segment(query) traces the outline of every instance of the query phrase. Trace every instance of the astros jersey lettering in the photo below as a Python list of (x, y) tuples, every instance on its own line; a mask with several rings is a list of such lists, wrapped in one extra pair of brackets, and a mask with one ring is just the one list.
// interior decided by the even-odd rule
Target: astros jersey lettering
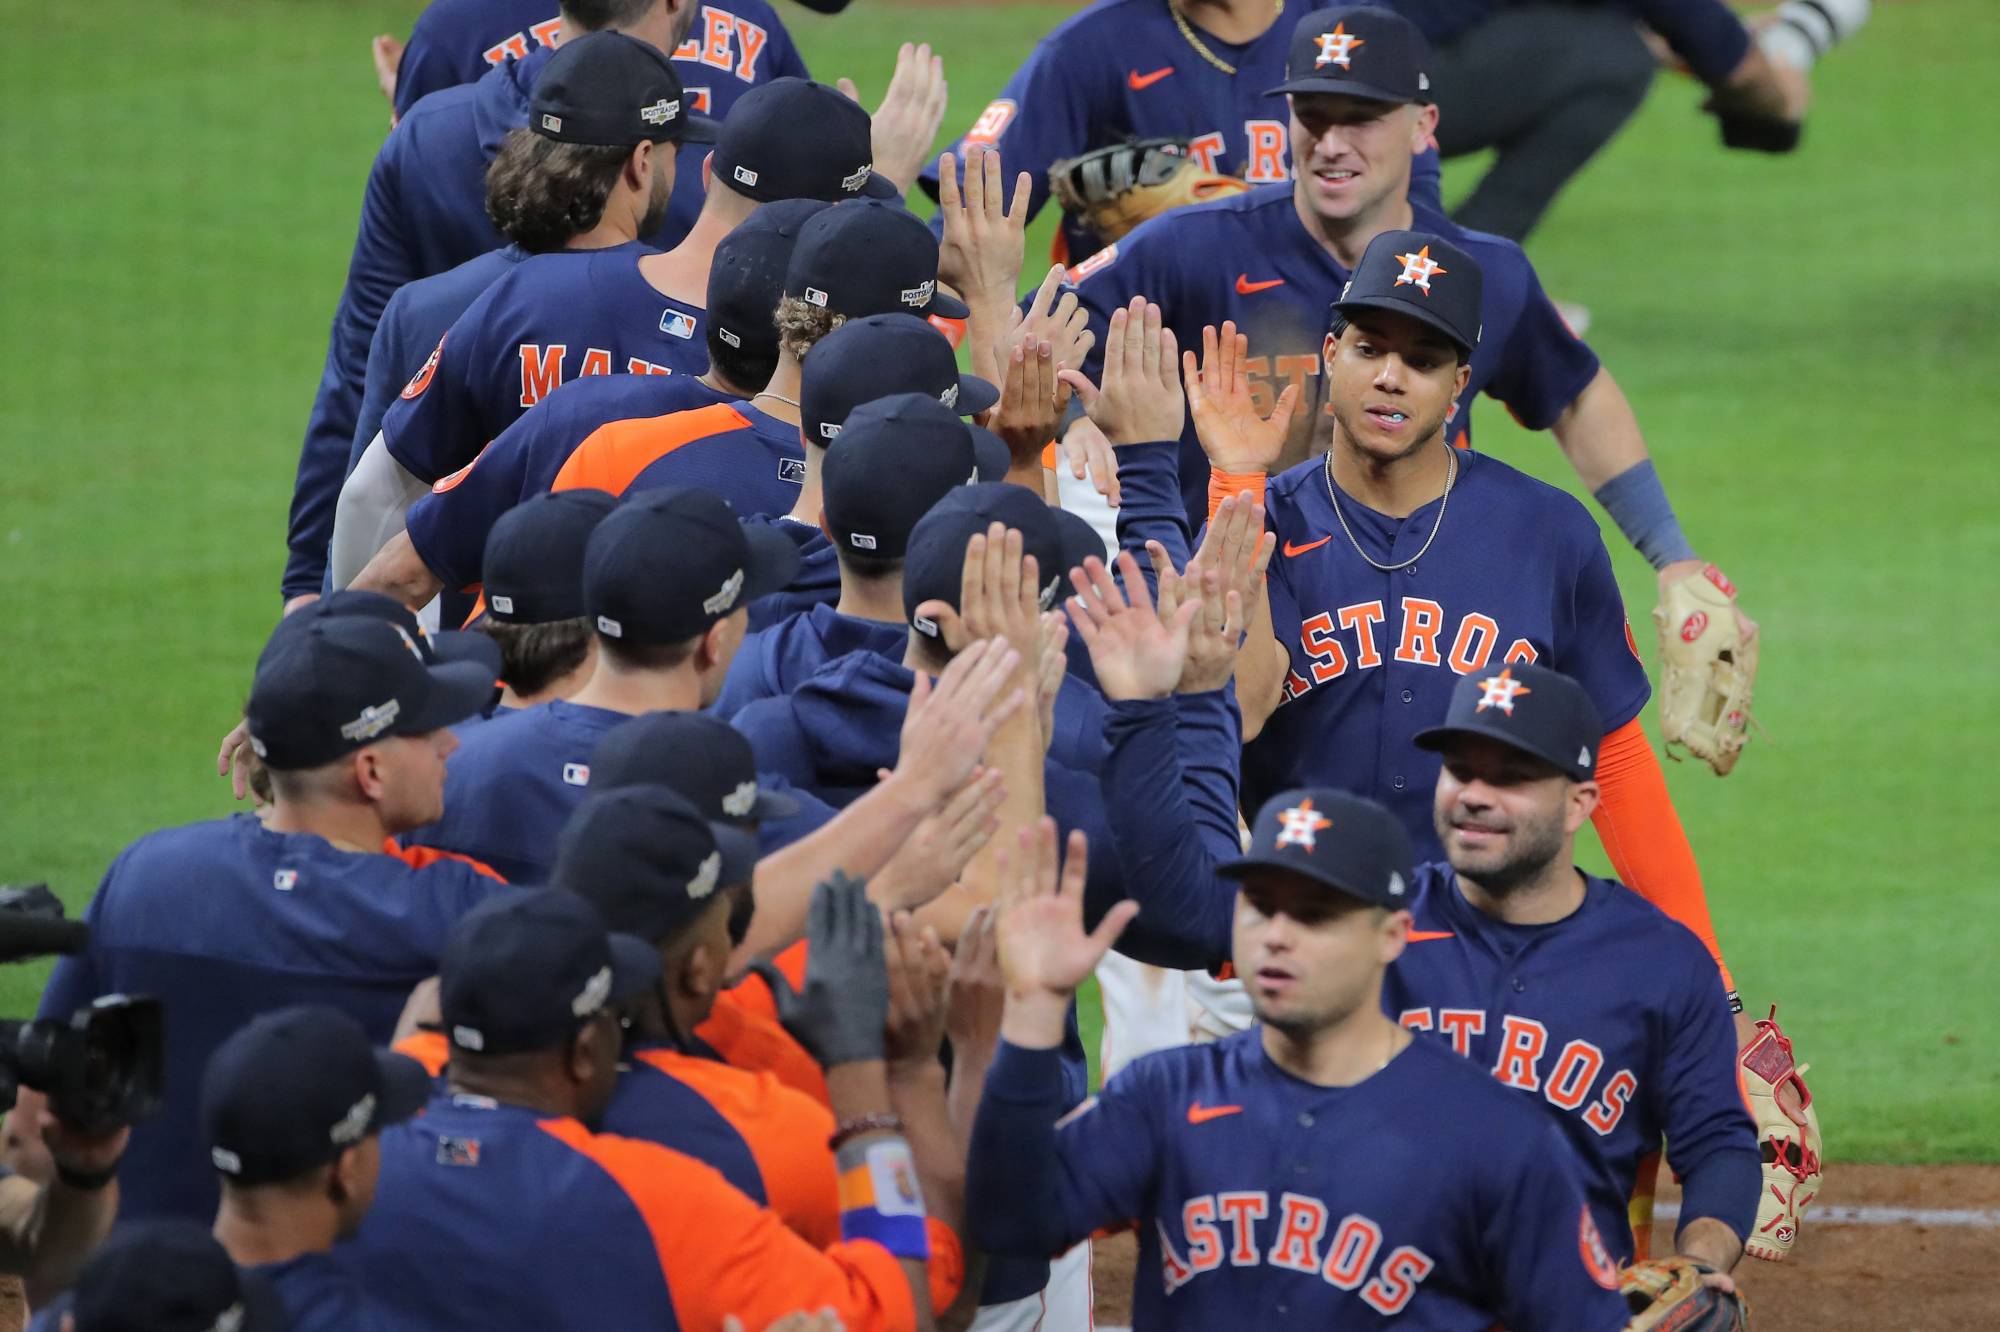
[(1738, 1088), (1734, 1028), (1720, 975), (1705, 946), (1692, 933), (1616, 882), (1586, 876), (1584, 904), (1555, 924), (1516, 927), (1487, 916), (1464, 899), (1448, 863), (1420, 865), (1410, 906), (1415, 919), (1410, 943), (1386, 976), (1383, 1009), (1405, 1026), (1455, 1050), (1554, 1119), (1575, 1153), (1596, 1224), (1616, 1259), (1634, 1257), (1627, 1206), (1641, 1162), (1666, 1138), (1669, 1162), (1687, 1190), (1681, 1216), (1716, 1216), (1747, 1236), (1754, 1221), (1760, 1180), (1755, 1133)]
[[(1576, 678), (1590, 694), (1609, 733), (1639, 715), (1651, 692), (1595, 520), (1575, 498), (1482, 454), (1458, 450), (1458, 477), (1443, 508), (1437, 500), (1396, 521), (1340, 494), (1337, 516), (1323, 459), (1303, 463), (1271, 479), (1267, 492), (1268, 525), (1280, 538), (1268, 580), (1274, 633), (1291, 658), (1280, 707), (1244, 753), (1244, 800), (1251, 809), (1287, 786), (1330, 785), (1372, 797), (1400, 816), (1421, 858), (1441, 858), (1430, 814), (1440, 759), (1413, 746), (1415, 733), (1443, 719), (1458, 676), (1481, 673), (1493, 679), (1494, 707), (1508, 704), (1507, 664), (1531, 660)], [(1378, 563), (1407, 566), (1385, 574), (1356, 551), (1356, 541)]]
[(568, 379), (618, 373), (699, 375), (707, 369), (701, 309), (684, 305), (658, 292), (640, 273), (637, 261), (654, 250), (632, 241), (609, 249), (536, 255), (501, 275), (455, 322), (385, 415), (382, 430), (387, 450), (413, 474), (432, 483), (470, 464), (489, 441)]
[[(1093, 379), (1100, 374), (1109, 314), (1140, 294), (1158, 303), (1181, 348), (1199, 351), (1203, 326), (1233, 320), (1249, 339), (1251, 387), (1259, 413), (1267, 413), (1287, 383), (1302, 388), (1289, 456), (1303, 456), (1322, 417), (1321, 358), (1329, 308), (1351, 274), (1307, 234), (1295, 211), (1289, 185), (1278, 185), (1159, 216), (1070, 272), (1099, 338), (1083, 369)], [(1471, 362), (1471, 376), (1445, 429), (1454, 442), (1469, 443), (1473, 399), (1482, 392), (1498, 399), (1530, 430), (1549, 428), (1598, 373), (1598, 359), (1562, 322), (1520, 248), (1509, 240), (1459, 229), (1439, 212), (1414, 204), (1414, 227), (1444, 236), (1471, 252), (1483, 268), (1482, 338)], [(1181, 437), (1180, 484), (1191, 522), (1198, 528), (1206, 511), (1208, 466), (1190, 420)]]
[(1599, 1238), (1562, 1139), (1538, 1113), (1432, 1043), (1415, 1041), (1375, 1075), (1350, 1088), (1318, 1087), (1295, 1079), (1270, 1062), (1255, 1028), (1219, 1042), (1153, 1053), (1122, 1069), (1082, 1111), (1057, 1127), (1059, 1078), (1054, 1051), (1027, 1051), (1002, 1042), (979, 1108), (968, 1165), (968, 1224), (974, 1244), (1000, 1253), (1048, 1251), (1107, 1226), (1137, 1222), (1140, 1246), (1132, 1322), (1146, 1328), (1423, 1328), (1484, 1332), (1499, 1322), (1520, 1331), (1609, 1332), (1627, 1321), (1614, 1266)]
[(616, 374), (571, 380), (540, 401), (496, 436), (469, 467), (437, 483), (430, 494), (419, 498), (407, 514), (407, 529), (418, 555), (447, 588), (460, 588), (479, 581), (486, 540), (498, 517), (517, 504), (551, 488), (558, 472), (578, 445), (600, 427), (613, 421), (652, 416), (735, 400), (686, 373), (667, 376)]
[[(103, 994), (152, 994), (167, 1004), (166, 1058), (169, 1069), (199, 1071), (216, 1048), (250, 1017), (297, 1003), (327, 1003), (356, 1018), (377, 1042), (387, 1042), (411, 988), (436, 971), (446, 937), (460, 916), (503, 887), (464, 861), (443, 861), (418, 870), (392, 855), (345, 852), (314, 835), (270, 833), (250, 814), (153, 832), (132, 845), (110, 866), (84, 917), (92, 932), (87, 950), (57, 962), (37, 1015), (62, 1019)], [(172, 1215), (211, 1220), (220, 1195), (198, 1128), (199, 1076), (170, 1078), (162, 1109), (136, 1127), (120, 1165), (121, 1217)]]
[(598, 429), (578, 446), (559, 471), (550, 489), (597, 488), (619, 495), (661, 487), (699, 487), (721, 495), (741, 514), (784, 515), (796, 504), (805, 478), (804, 449), (797, 426), (771, 416), (749, 401), (732, 401), (658, 417), (612, 422)]

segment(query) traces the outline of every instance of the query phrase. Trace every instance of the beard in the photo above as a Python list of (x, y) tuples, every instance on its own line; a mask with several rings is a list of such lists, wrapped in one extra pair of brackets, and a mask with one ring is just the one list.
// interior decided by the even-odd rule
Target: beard
[(1494, 897), (1504, 897), (1537, 879), (1561, 852), (1565, 835), (1561, 810), (1544, 819), (1516, 823), (1508, 833), (1506, 849), (1495, 853), (1470, 853), (1454, 849), (1451, 824), (1457, 810), (1434, 815), (1435, 828), (1455, 872), (1464, 875)]
[[(647, 206), (640, 223), (639, 238), (644, 239), (650, 237), (658, 230), (665, 218), (671, 197), (672, 183), (672, 172), (666, 163), (656, 161), (653, 172)], [(655, 157), (659, 158), (661, 150), (656, 150)]]

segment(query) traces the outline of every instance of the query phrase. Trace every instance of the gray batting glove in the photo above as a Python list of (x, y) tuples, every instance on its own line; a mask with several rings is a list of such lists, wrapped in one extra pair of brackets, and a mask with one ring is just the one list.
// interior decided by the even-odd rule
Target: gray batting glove
[(804, 988), (796, 992), (774, 966), (755, 968), (772, 987), (781, 1025), (827, 1069), (847, 1063), (883, 1060), (885, 1051), (884, 1036), (889, 1007), (889, 987), (880, 910), (866, 897), (864, 882), (838, 871), (816, 886), (810, 905), (807, 925), (808, 957)]

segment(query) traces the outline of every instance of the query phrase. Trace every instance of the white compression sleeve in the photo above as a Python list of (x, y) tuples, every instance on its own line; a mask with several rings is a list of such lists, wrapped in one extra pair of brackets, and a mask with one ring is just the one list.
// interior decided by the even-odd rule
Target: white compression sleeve
[(386, 542), (404, 529), (406, 511), (430, 487), (406, 469), (388, 453), (383, 436), (378, 432), (345, 482), (337, 502), (335, 523), (330, 552), (331, 580), (335, 590), (348, 586)]

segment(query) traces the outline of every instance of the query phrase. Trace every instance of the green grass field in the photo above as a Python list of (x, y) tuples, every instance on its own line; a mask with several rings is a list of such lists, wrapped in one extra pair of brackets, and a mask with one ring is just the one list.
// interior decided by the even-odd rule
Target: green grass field
[[(1864, 37), (1826, 62), (1804, 151), (1790, 160), (1723, 153), (1688, 83), (1664, 77), (1636, 123), (1566, 195), (1530, 247), (1549, 289), (1593, 307), (1593, 342), (1634, 400), (1687, 529), (1736, 579), (1766, 638), (1758, 714), (1767, 733), (1726, 782), (1685, 764), (1670, 774), (1738, 981), (1752, 1002), (1782, 999), (1821, 1098), (1830, 1156), (1854, 1161), (2000, 1160), (2000, 1013), (1978, 975), (1994, 944), (1995, 804), (1963, 767), (2000, 729), (2000, 630), (1969, 610), (2000, 558), (2000, 473), (1988, 451), (2000, 353), (2000, 159), (1966, 136), (2000, 52), (1989, 0), (1884, 2)], [(0, 52), (17, 119), (0, 159), (0, 640), (12, 691), (0, 729), (0, 881), (50, 880), (77, 909), (120, 846), (156, 826), (220, 814), (230, 802), (210, 766), (273, 617), (292, 473), (370, 157), (387, 124), (365, 54), (371, 33), (406, 30), (418, 3), (234, 0), (227, 4), (102, 2), (44, 7)], [(817, 74), (853, 76), (873, 104), (898, 39), (926, 38), (944, 50), (954, 95), (947, 129), (962, 128), (1065, 7), (952, 5), (917, 10), (864, 0), (835, 20), (784, 7)], [(1482, 406), (1481, 447), (1572, 485), (1555, 448)], [(1614, 533), (1610, 543), (1636, 619), (1653, 603), (1650, 572)], [(27, 965), (0, 975), (0, 1014), (28, 1010), (44, 973)]]

